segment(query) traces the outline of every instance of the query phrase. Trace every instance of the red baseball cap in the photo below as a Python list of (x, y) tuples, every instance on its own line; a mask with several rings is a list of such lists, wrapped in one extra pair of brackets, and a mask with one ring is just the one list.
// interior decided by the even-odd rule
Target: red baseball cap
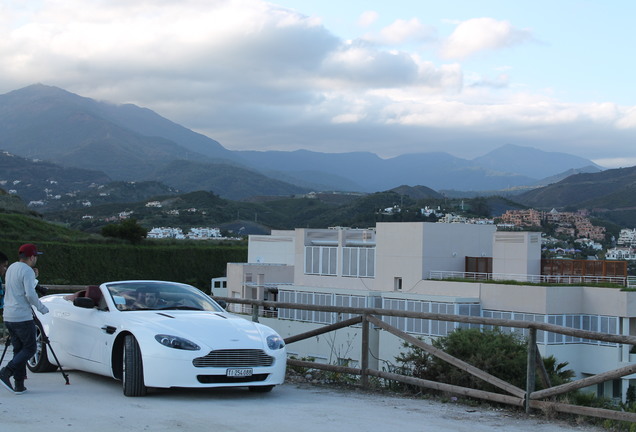
[(34, 244), (25, 244), (19, 247), (19, 255), (25, 256), (26, 258), (42, 254), (42, 252), (39, 252), (37, 248)]

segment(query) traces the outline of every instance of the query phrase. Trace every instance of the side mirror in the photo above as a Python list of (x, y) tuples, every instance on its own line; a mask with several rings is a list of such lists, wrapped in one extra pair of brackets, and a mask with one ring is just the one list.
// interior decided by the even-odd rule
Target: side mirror
[(217, 300), (217, 302), (223, 309), (227, 309), (227, 302), (223, 300)]
[(73, 300), (73, 305), (77, 307), (90, 309), (95, 307), (95, 304), (93, 299), (88, 297), (78, 297)]

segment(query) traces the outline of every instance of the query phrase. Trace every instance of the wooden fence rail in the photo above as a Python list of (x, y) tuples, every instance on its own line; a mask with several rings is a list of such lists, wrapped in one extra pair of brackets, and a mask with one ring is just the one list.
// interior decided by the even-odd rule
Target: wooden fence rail
[[(572, 405), (554, 401), (546, 401), (541, 399), (551, 398), (585, 387), (636, 373), (636, 363), (628, 366), (550, 388), (544, 371), (540, 377), (548, 388), (535, 392), (536, 371), (542, 367), (541, 361), (537, 361), (536, 331), (541, 330), (585, 339), (622, 344), (636, 345), (636, 336), (607, 334), (537, 322), (394, 310), (374, 308), (359, 308), (290, 303), (223, 297), (214, 297), (227, 303), (251, 305), (253, 309), (253, 319), (258, 320), (259, 308), (295, 309), (358, 315), (350, 319), (327, 325), (311, 331), (285, 338), (287, 345), (352, 325), (362, 324), (362, 337), (361, 368), (355, 368), (291, 359), (287, 360), (290, 365), (361, 376), (361, 385), (367, 386), (369, 376), (400, 382), (421, 387), (525, 408), (528, 413), (532, 408), (636, 423), (636, 413)], [(529, 329), (527, 382), (526, 389), (521, 389), (444, 352), (401, 330), (382, 321), (380, 316), (391, 316), (514, 328)], [(378, 370), (369, 369), (369, 325), (374, 325), (414, 345), (460, 369), (481, 379), (507, 393), (503, 394), (456, 386)]]

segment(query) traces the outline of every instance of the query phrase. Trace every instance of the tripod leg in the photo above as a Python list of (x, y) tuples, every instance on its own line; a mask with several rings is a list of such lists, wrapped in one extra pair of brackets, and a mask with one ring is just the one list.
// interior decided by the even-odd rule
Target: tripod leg
[(52, 354), (56, 364), (61, 373), (65, 380), (66, 385), (69, 385), (70, 383), (69, 377), (62, 367), (51, 344), (49, 339), (45, 333), (44, 328), (40, 322), (34, 314), (34, 321), (36, 328), (38, 332), (39, 336), (41, 343), (41, 351), (42, 349), (41, 357), (46, 359), (46, 353), (49, 352)]
[(2, 362), (4, 359), (4, 358), (9, 346), (11, 343), (10, 337), (6, 337), (8, 338), (5, 341), (5, 346), (1, 357), (0, 358), (0, 364), (2, 364)]

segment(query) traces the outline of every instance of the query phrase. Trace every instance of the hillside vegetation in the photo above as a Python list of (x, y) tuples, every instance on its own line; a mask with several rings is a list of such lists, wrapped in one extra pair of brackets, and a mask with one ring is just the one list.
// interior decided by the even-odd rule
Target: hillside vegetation
[(87, 241), (95, 238), (88, 234), (45, 221), (38, 217), (15, 213), (11, 214), (5, 213), (0, 213), (0, 229), (2, 241), (14, 240), (18, 240), (22, 243), (46, 241)]
[(597, 173), (586, 173), (574, 175), (554, 184), (519, 195), (514, 199), (527, 206), (539, 209), (548, 210), (552, 208), (563, 210), (588, 209), (593, 216), (624, 227), (633, 228), (636, 224), (636, 167), (607, 170)]

